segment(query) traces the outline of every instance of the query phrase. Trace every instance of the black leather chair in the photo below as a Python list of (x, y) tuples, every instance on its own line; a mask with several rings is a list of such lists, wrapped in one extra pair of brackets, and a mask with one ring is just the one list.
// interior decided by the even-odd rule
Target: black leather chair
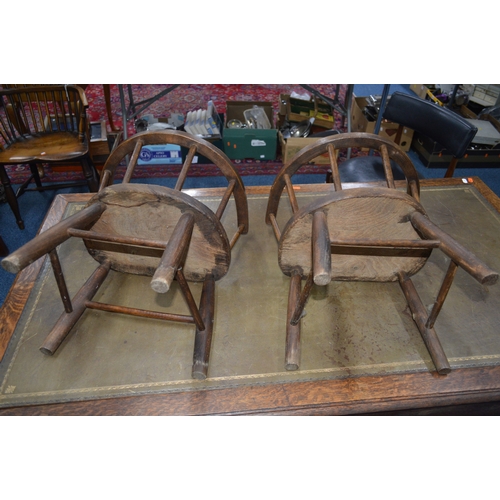
[[(399, 92), (395, 92), (390, 98), (383, 113), (383, 118), (400, 125), (394, 141), (399, 144), (403, 128), (407, 127), (437, 142), (453, 156), (444, 177), (452, 177), (455, 170), (458, 159), (464, 156), (478, 129), (453, 111), (417, 97)], [(339, 170), (342, 182), (363, 182), (376, 181), (385, 179), (382, 159), (378, 156), (358, 156), (342, 162), (339, 166)], [(393, 175), (395, 180), (404, 180), (404, 175), (400, 168), (393, 164)], [(331, 182), (330, 177), (327, 175), (327, 182)]]

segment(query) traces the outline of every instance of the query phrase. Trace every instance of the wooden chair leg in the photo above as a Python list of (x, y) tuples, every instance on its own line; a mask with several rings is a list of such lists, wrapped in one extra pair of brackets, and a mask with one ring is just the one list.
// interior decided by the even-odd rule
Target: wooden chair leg
[(205, 328), (203, 331), (196, 328), (192, 373), (193, 378), (198, 379), (206, 379), (208, 372), (209, 360), (213, 328), (215, 304), (215, 281), (212, 275), (208, 275), (204, 281), (200, 303), (200, 313), (202, 317)]
[(86, 180), (90, 192), (97, 192), (99, 188), (99, 181), (98, 177), (97, 172), (93, 163), (89, 156), (88, 156), (81, 159), (82, 170)]
[(105, 100), (107, 115), (111, 130), (114, 132), (118, 132), (120, 129), (117, 128), (114, 123), (113, 118), (111, 106), (111, 96), (110, 85), (108, 84), (102, 84), (105, 98)]
[(0, 180), (4, 188), (5, 197), (15, 217), (17, 224), (20, 229), (24, 229), (24, 222), (21, 216), (19, 206), (16, 195), (13, 189), (9, 178), (6, 172), (4, 165), (0, 165)]
[(444, 375), (451, 372), (451, 368), (434, 328), (429, 328), (426, 326), (428, 319), (428, 315), (425, 307), (421, 301), (411, 279), (407, 278), (403, 276), (399, 276), (399, 281), (404, 294), (406, 298), (416, 324), (419, 330), (433, 362), (439, 374)]
[(99, 289), (109, 272), (111, 264), (107, 263), (99, 266), (75, 296), (72, 302), (73, 308), (72, 313), (63, 313), (52, 330), (46, 338), (43, 344), (40, 348), (41, 352), (48, 355), (54, 354), (57, 349), (69, 333), (86, 309), (86, 302), (92, 299)]
[(454, 171), (455, 173), (456, 166), (458, 162), (458, 158), (454, 157), (453, 157), (445, 173), (444, 178), (449, 178), (453, 177)]
[(0, 256), (3, 257), (8, 255), (9, 254), (9, 250), (7, 246), (1, 236), (0, 237)]
[(292, 318), (294, 314), (301, 297), (301, 278), (300, 274), (296, 273), (291, 276), (288, 300), (286, 339), (285, 368), (290, 371), (298, 369), (300, 364), (300, 320), (296, 324), (292, 324)]

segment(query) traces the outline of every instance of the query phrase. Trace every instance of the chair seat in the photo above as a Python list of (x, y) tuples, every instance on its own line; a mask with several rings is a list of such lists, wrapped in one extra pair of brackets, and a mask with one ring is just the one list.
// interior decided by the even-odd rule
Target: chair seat
[(38, 161), (58, 161), (67, 160), (80, 157), (88, 152), (88, 146), (86, 142), (82, 143), (79, 138), (77, 133), (65, 132), (52, 133), (29, 136), (7, 147), (4, 151), (0, 151), (0, 163), (7, 164), (24, 162), (28, 163)]
[[(168, 242), (176, 225), (182, 214), (188, 212), (194, 215), (195, 225), (183, 269), (186, 279), (190, 281), (203, 281), (209, 273), (213, 276), (214, 280), (218, 280), (226, 274), (229, 268), (231, 257), (229, 241), (222, 225), (213, 212), (202, 203), (182, 192), (162, 186), (139, 184), (121, 184), (110, 186), (100, 191), (88, 202), (87, 207), (97, 203), (104, 203), (107, 207), (91, 231), (109, 236), (132, 237), (151, 241)], [(112, 270), (127, 273), (154, 276), (164, 249), (136, 247), (134, 251), (119, 245), (98, 241), (84, 240), (89, 252), (99, 263), (110, 262)]]
[[(376, 241), (405, 240), (422, 240), (410, 222), (410, 215), (416, 211), (425, 214), (422, 205), (405, 193), (390, 188), (355, 188), (332, 193), (310, 204), (294, 214), (285, 227), (279, 243), (279, 264), (284, 274), (291, 276), (293, 272), (299, 271), (301, 277), (307, 277), (313, 266), (311, 248), (312, 222), (314, 212), (319, 210), (325, 212), (331, 241), (354, 241), (364, 239)], [(367, 255), (365, 251), (358, 253), (351, 247), (344, 251), (340, 245), (331, 259), (331, 279), (342, 281), (371, 281), (384, 282), (397, 281), (399, 272), (411, 276), (422, 268), (430, 254), (430, 250), (425, 249), (417, 255), (401, 256), (391, 256)]]

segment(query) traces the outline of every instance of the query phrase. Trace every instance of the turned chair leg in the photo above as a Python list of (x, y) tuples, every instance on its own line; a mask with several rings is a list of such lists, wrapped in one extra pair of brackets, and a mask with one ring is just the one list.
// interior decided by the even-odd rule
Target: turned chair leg
[(439, 374), (444, 375), (451, 372), (451, 368), (449, 362), (434, 328), (429, 328), (427, 325), (429, 317), (425, 307), (419, 297), (412, 280), (403, 276), (399, 276), (399, 282), (410, 308), (414, 320), (419, 330), (433, 362)]
[(81, 159), (82, 170), (88, 185), (89, 191), (92, 192), (97, 192), (99, 188), (99, 181), (96, 169), (92, 161), (89, 156), (88, 156)]
[(285, 368), (290, 371), (297, 370), (300, 364), (300, 319), (296, 322), (292, 321), (301, 297), (301, 277), (299, 273), (294, 273), (291, 278), (290, 283), (288, 301), (286, 339)]
[(200, 303), (200, 314), (204, 323), (205, 329), (201, 331), (197, 326), (196, 330), (193, 359), (192, 376), (196, 379), (206, 379), (208, 372), (209, 360), (213, 330), (213, 326), (215, 305), (215, 281), (212, 275), (208, 275), (204, 281)]
[(45, 340), (43, 344), (40, 348), (41, 352), (48, 355), (54, 354), (55, 352), (85, 311), (87, 307), (87, 301), (90, 301), (97, 292), (107, 276), (110, 269), (110, 264), (106, 263), (100, 265), (77, 293), (72, 302), (72, 310), (70, 313), (64, 312), (60, 317), (56, 324)]
[(34, 181), (37, 188), (42, 188), (41, 178), (39, 169), (43, 170), (43, 164), (29, 164), (29, 166), (31, 173), (30, 177), (19, 187), (16, 193), (16, 196), (19, 197), (24, 194), (27, 190), (31, 190), (33, 189), (28, 189), (31, 183)]
[(15, 217), (17, 224), (20, 229), (24, 229), (24, 222), (21, 216), (18, 201), (13, 189), (9, 178), (5, 170), (4, 165), (0, 165), (0, 180), (4, 188), (5, 197)]

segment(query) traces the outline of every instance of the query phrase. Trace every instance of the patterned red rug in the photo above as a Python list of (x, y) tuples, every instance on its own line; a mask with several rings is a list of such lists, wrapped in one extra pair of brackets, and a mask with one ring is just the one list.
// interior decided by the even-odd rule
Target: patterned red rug
[[(151, 114), (155, 117), (168, 117), (173, 112), (185, 114), (190, 111), (206, 107), (207, 101), (212, 100), (218, 113), (226, 113), (226, 101), (263, 101), (272, 103), (276, 119), (278, 114), (280, 94), (290, 94), (294, 92), (301, 94), (310, 93), (297, 84), (185, 84), (179, 86), (149, 106), (141, 115)], [(88, 84), (85, 90), (89, 105), (88, 116), (91, 121), (106, 120), (108, 132), (112, 132), (107, 115), (103, 87), (99, 84)], [(233, 160), (241, 175), (275, 175), (283, 166), (279, 155), (275, 161), (243, 160)], [(140, 103), (154, 96), (172, 84), (132, 84), (133, 97), (138, 109), (142, 107)], [(178, 175), (180, 167), (156, 165), (136, 169), (135, 176), (139, 178), (173, 177)], [(62, 171), (46, 166), (44, 182), (66, 181), (83, 178), (80, 173), (72, 170)], [(118, 85), (110, 85), (113, 123), (118, 128), (122, 128), (122, 115)], [(6, 168), (13, 184), (23, 183), (29, 176), (29, 168), (24, 165)], [(219, 170), (213, 165), (205, 165), (199, 164), (189, 172), (192, 176), (207, 176), (220, 175)], [(313, 84), (314, 89), (331, 98), (335, 95), (336, 85), (328, 84)], [(301, 173), (321, 173), (327, 170), (325, 166), (310, 165), (302, 168)], [(127, 125), (128, 137), (136, 133), (134, 123), (131, 119)], [(344, 105), (346, 85), (340, 85), (339, 100)], [(335, 113), (335, 128), (342, 129), (342, 120), (339, 113)], [(125, 90), (127, 107), (129, 103), (128, 94)], [(116, 176), (120, 178), (120, 171)]]

